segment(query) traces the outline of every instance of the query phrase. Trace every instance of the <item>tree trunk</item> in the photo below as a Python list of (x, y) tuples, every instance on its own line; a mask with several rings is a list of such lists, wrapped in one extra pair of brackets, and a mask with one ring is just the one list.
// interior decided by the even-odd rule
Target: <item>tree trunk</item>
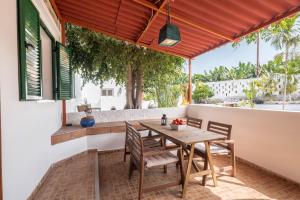
[(257, 35), (257, 42), (256, 40), (257, 48), (256, 63), (256, 76), (259, 77), (261, 72), (260, 65), (260, 34), (258, 30)]
[(285, 68), (284, 83), (284, 93), (283, 100), (282, 109), (285, 110), (286, 99), (287, 89), (287, 75), (288, 69), (287, 71), (288, 67), (288, 59), (289, 49), (288, 45), (286, 45), (286, 49), (285, 60)]
[(132, 67), (129, 63), (127, 66), (127, 74), (126, 91), (126, 102), (125, 109), (133, 109), (134, 107), (133, 100), (132, 96), (133, 98), (133, 87), (132, 82), (133, 84), (132, 73)]
[(143, 66), (140, 66), (137, 72), (136, 81), (136, 93), (135, 97), (136, 95), (135, 107), (136, 109), (140, 109), (142, 108), (142, 104), (144, 89), (144, 71)]
[(137, 75), (136, 74), (136, 70), (132, 70), (132, 96), (133, 108), (135, 108), (136, 100), (136, 89), (137, 85), (136, 87), (137, 82), (136, 79)]

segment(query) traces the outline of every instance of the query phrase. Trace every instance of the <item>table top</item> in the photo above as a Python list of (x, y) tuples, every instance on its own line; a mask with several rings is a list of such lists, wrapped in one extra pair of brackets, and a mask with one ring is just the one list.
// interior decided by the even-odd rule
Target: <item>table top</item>
[(187, 126), (182, 130), (179, 131), (171, 129), (170, 125), (163, 126), (161, 125), (159, 120), (145, 121), (147, 120), (143, 121), (139, 121), (141, 125), (162, 135), (173, 142), (179, 144), (191, 144), (203, 142), (207, 141), (211, 141), (224, 139), (227, 137), (226, 136), (209, 131), (189, 126)]

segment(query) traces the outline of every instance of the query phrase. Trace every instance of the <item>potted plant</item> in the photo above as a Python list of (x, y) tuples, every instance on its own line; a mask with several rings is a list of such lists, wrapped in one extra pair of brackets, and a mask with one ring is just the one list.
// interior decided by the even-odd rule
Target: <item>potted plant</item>
[(86, 116), (81, 118), (80, 125), (83, 127), (91, 127), (95, 125), (95, 120), (93, 116), (92, 115), (92, 110), (91, 105), (86, 103), (87, 104), (85, 104), (78, 106), (77, 107), (79, 112), (83, 112), (84, 111), (86, 115)]

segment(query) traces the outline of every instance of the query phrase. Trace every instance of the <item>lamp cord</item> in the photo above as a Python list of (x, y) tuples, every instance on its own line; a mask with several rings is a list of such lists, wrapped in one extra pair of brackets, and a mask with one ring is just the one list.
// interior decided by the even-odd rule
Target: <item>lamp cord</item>
[(169, 24), (170, 24), (170, 1), (168, 0), (167, 11), (167, 18), (166, 23)]

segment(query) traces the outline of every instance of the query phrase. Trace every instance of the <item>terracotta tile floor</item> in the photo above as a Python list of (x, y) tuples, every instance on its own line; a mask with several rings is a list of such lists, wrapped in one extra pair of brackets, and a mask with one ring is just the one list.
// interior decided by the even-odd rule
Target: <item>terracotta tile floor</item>
[[(238, 162), (237, 165), (237, 176), (234, 178), (225, 173), (218, 175), (218, 187), (213, 187), (212, 179), (209, 177), (207, 180), (207, 185), (204, 187), (195, 181), (191, 182), (188, 187), (186, 199), (195, 199), (218, 200), (222, 199), (231, 200), (250, 200), (254, 199), (265, 200), (269, 199), (296, 200), (300, 200), (300, 188), (299, 186), (267, 173), (242, 163)], [(137, 197), (139, 175), (137, 171), (134, 172), (131, 180), (128, 180), (128, 166), (129, 162), (124, 163), (122, 157), (122, 152), (115, 152), (111, 153), (99, 154), (100, 186), (100, 190), (101, 200), (115, 200), (136, 199)], [(150, 186), (154, 184), (166, 182), (180, 176), (177, 175), (175, 166), (169, 166), (167, 174), (164, 174), (162, 168), (156, 168), (145, 171), (145, 185)], [(177, 186), (165, 190), (148, 193), (144, 193), (143, 199), (146, 200), (160, 199), (164, 200), (175, 199), (180, 199), (181, 193), (181, 187)], [(221, 166), (227, 162), (226, 158), (217, 157), (214, 158), (216, 166)]]
[(88, 153), (83, 153), (77, 156), (73, 159), (68, 160), (62, 163), (58, 166), (53, 168), (50, 172), (46, 180), (43, 184), (38, 192), (34, 196), (32, 199), (37, 200), (95, 200), (95, 183), (96, 173), (95, 175), (97, 152), (90, 152)]

